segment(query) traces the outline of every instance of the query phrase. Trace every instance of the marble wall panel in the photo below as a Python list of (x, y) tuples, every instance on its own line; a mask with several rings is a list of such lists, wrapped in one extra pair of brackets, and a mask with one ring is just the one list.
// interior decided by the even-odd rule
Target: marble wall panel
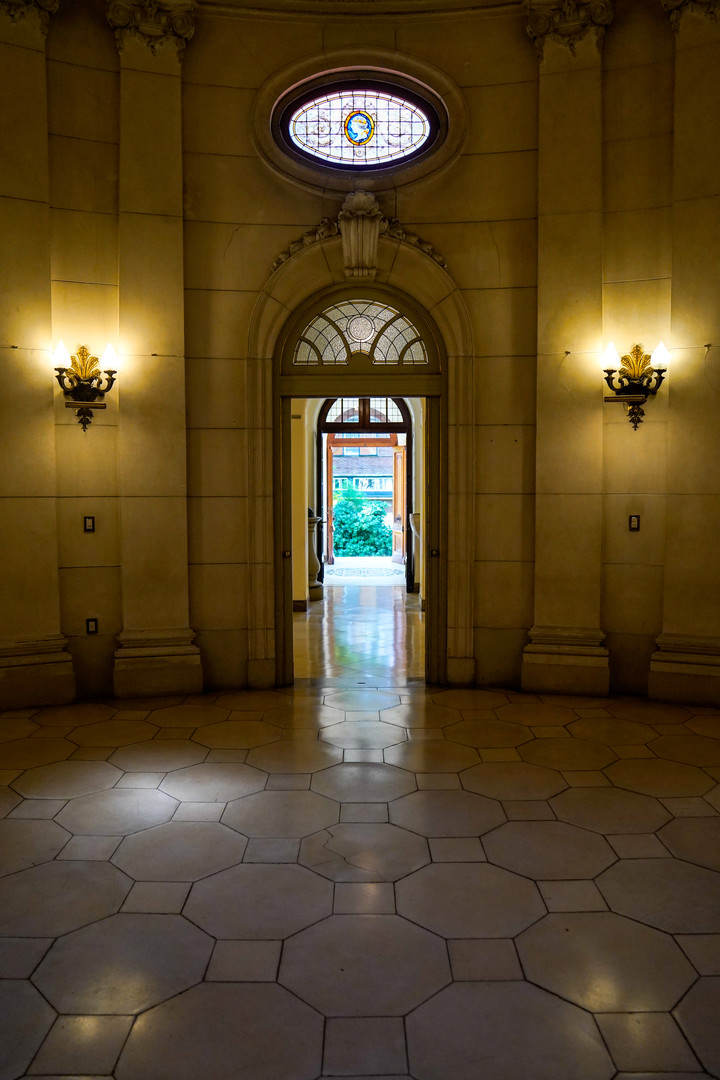
[[(267, 283), (273, 263), (279, 254), (303, 233), (303, 228), (296, 225), (257, 225), (208, 222), (186, 221), (184, 228), (184, 262), (185, 284), (188, 289), (246, 291), (260, 290)], [(317, 225), (317, 220), (310, 219), (305, 226)]]
[(196, 631), (227, 630), (234, 631), (246, 628), (248, 621), (249, 567), (243, 563), (215, 564), (193, 565), (189, 568), (190, 594), (190, 623)]
[(221, 358), (203, 359), (195, 357), (186, 360), (187, 419), (189, 428), (244, 428), (247, 423), (246, 381), (246, 361), (232, 358), (228, 359)]
[(532, 79), (525, 82), (512, 82), (464, 88), (464, 97), (469, 107), (468, 132), (463, 148), (466, 153), (497, 153), (537, 149), (538, 91), (537, 71)]
[(530, 425), (485, 425), (477, 427), (473, 430), (474, 462), (474, 472), (473, 483), (475, 492), (496, 493), (529, 493), (535, 490), (535, 427)]
[(659, 566), (643, 566), (641, 570), (635, 565), (610, 564), (604, 567), (603, 589), (601, 607), (601, 624), (605, 630), (633, 634), (658, 635), (662, 628), (663, 582), (663, 568)]
[(51, 209), (52, 244), (51, 249), (51, 275), (53, 279), (67, 282), (117, 285), (118, 279), (117, 239), (118, 224), (115, 215), (72, 210)]
[(413, 223), (408, 223), (409, 228), (421, 230), (422, 239), (430, 242), (441, 252), (456, 283), (462, 290), (507, 287), (534, 287), (537, 283), (537, 222), (532, 218), (501, 221), (449, 223), (438, 224), (426, 223), (417, 226)]
[(211, 497), (225, 496), (241, 497), (248, 495), (248, 432), (244, 429), (190, 429), (188, 433), (188, 491), (190, 495)]
[(119, 158), (118, 147), (112, 143), (69, 138), (65, 136), (49, 135), (51, 205), (56, 207), (112, 214), (117, 212)]
[(622, 282), (646, 279), (670, 278), (672, 262), (671, 249), (672, 215), (669, 205), (628, 211), (617, 211), (604, 215), (603, 277), (605, 282)]
[(242, 156), (250, 153), (252, 149), (252, 114), (256, 91), (246, 88), (211, 85), (202, 85), (184, 80), (182, 96), (183, 126), (183, 147), (186, 153)]
[(73, 417), (73, 423), (55, 426), (55, 440), (58, 465), (56, 482), (58, 497), (115, 497), (119, 492), (116, 460), (117, 448), (117, 429), (100, 421), (93, 423), (84, 435), (81, 429), (74, 421), (74, 415), (71, 410), (65, 410), (68, 416)]
[(473, 592), (474, 600), (473, 623), (474, 627), (529, 628), (533, 623), (534, 562), (514, 562), (502, 561), (484, 562), (476, 561), (473, 570)]
[[(58, 498), (57, 503), (58, 531), (58, 553), (59, 567), (74, 568), (108, 566), (117, 566), (120, 560), (119, 513), (118, 499), (112, 497), (83, 495), (85, 496)], [(95, 532), (89, 533), (84, 532), (84, 518), (89, 515), (95, 517)]]
[(80, 567), (60, 567), (59, 574), (62, 618), (61, 623), (63, 634), (74, 637), (86, 636), (86, 618), (98, 618), (98, 631), (104, 634), (116, 634), (122, 629), (122, 612), (120, 570), (119, 566), (84, 566)]
[[(0, 143), (6, 150), (10, 145), (13, 152), (0, 154), (0, 194), (14, 198), (42, 201), (47, 199), (47, 173), (43, 166), (47, 159), (47, 147), (43, 119), (46, 115), (45, 58), (42, 52), (31, 49), (22, 49), (0, 42), (0, 65), (6, 85), (13, 88), (13, 93), (4, 95), (3, 107), (0, 111)], [(27, 115), (37, 116), (38, 122), (31, 125), (27, 123)], [(23, 139), (17, 139), (17, 131), (23, 131)]]
[(249, 526), (248, 499), (228, 497), (191, 497), (188, 501), (189, 558), (190, 564), (211, 563), (233, 563), (246, 560), (247, 536)]
[(49, 60), (47, 67), (48, 89), (48, 131), (55, 135), (112, 143), (119, 142), (119, 82), (117, 72), (85, 65)]
[(533, 355), (475, 357), (473, 389), (474, 393), (474, 419), (476, 424), (534, 424), (536, 416), (536, 379), (537, 357)]
[(188, 626), (187, 584), (187, 514), (185, 497), (122, 497), (121, 504), (123, 592), (123, 624), (125, 629), (161, 627), (183, 628)]
[(518, 687), (523, 651), (527, 641), (527, 630), (523, 628), (495, 628), (475, 628), (473, 632), (473, 641), (475, 664), (475, 682), (481, 685)]
[(248, 657), (248, 631), (243, 629), (231, 630), (198, 630), (194, 641), (200, 649), (204, 676), (206, 686), (221, 689), (233, 689), (247, 685), (248, 671), (247, 665)]
[[(638, 567), (663, 565), (665, 552), (666, 494), (647, 494), (642, 492), (634, 494), (629, 493), (607, 494), (603, 501), (603, 558), (605, 563), (639, 566)], [(640, 516), (640, 531), (629, 532), (628, 519), (631, 514)]]
[(317, 224), (323, 215), (321, 198), (298, 189), (293, 190), (292, 198), (288, 199), (288, 185), (255, 156), (236, 157), (216, 154), (198, 154), (185, 152), (184, 157), (184, 190), (185, 216), (187, 220), (226, 222), (237, 224), (274, 224), (278, 222), (295, 225), (298, 237), (306, 229)]
[(492, 220), (525, 219), (537, 213), (537, 153), (533, 150), (508, 153), (463, 155), (440, 175), (429, 179), (421, 186), (397, 190), (397, 213), (402, 221), (425, 222), (458, 222)]
[(56, 560), (49, 557), (48, 540), (55, 540), (56, 521), (55, 499), (38, 496), (29, 498), (19, 497), (2, 498), (0, 508), (0, 548), (3, 552), (3, 576), (6, 583), (12, 582), (12, 588), (3, 589), (3, 625), (8, 628), (6, 635), (20, 641), (38, 640), (58, 631), (57, 571)]
[(532, 562), (534, 555), (534, 493), (519, 494), (507, 493), (477, 494), (473, 498), (475, 539), (474, 548), (475, 558), (479, 561), (493, 561)]
[(515, 288), (511, 289), (464, 289), (462, 295), (470, 316), (475, 352), (477, 357), (524, 356), (537, 352), (537, 290), (533, 288)]
[(6, 392), (0, 395), (0, 488), (4, 496), (18, 496), (39, 497), (54, 495), (55, 481), (54, 438), (48, 415), (51, 409), (54, 377), (50, 353), (44, 349), (35, 351), (18, 348), (0, 349), (3, 377), (12, 388), (12, 395)]
[(323, 23), (319, 20), (294, 20), (290, 18), (279, 20), (239, 19), (205, 16), (192, 44), (186, 54), (183, 65), (184, 82), (227, 87), (255, 88), (260, 86), (279, 69), (295, 63), (299, 56), (321, 55), (323, 51)]
[(484, 21), (456, 16), (434, 22), (431, 34), (425, 20), (404, 18), (398, 28), (397, 45), (399, 50), (422, 57), (449, 73), (461, 87), (503, 84), (513, 81), (526, 82), (537, 78), (537, 58), (525, 31), (524, 20), (512, 15)]
[(669, 135), (662, 133), (605, 143), (604, 206), (607, 212), (665, 206), (670, 202), (673, 152), (673, 144)]

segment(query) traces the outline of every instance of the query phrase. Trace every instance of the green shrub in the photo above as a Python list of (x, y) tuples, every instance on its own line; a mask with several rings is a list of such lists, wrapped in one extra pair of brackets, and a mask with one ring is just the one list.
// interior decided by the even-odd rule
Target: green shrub
[(334, 554), (338, 556), (390, 556), (392, 552), (392, 531), (385, 523), (386, 505), (380, 502), (365, 501), (354, 493), (349, 498), (343, 497), (334, 503), (333, 518), (333, 542)]

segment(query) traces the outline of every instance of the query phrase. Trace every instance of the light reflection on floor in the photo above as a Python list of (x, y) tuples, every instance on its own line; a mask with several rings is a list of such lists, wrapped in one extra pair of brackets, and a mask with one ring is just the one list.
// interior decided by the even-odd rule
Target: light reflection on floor
[(294, 612), (294, 659), (296, 679), (343, 679), (360, 681), (365, 677), (372, 678), (374, 685), (402, 685), (408, 680), (424, 678), (425, 627), (418, 594), (408, 594), (403, 586), (346, 585), (326, 587), (324, 600), (311, 602), (308, 612)]

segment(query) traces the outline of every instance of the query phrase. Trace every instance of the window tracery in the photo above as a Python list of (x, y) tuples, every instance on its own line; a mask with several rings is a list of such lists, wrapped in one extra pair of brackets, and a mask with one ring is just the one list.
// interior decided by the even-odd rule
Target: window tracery
[(388, 305), (377, 301), (367, 300), (343, 300), (322, 312), (311, 321), (297, 341), (293, 357), (293, 366), (328, 366), (349, 364), (353, 355), (359, 353), (366, 354), (374, 365), (393, 365), (412, 366), (428, 364), (428, 354), (419, 333), (406, 317)]

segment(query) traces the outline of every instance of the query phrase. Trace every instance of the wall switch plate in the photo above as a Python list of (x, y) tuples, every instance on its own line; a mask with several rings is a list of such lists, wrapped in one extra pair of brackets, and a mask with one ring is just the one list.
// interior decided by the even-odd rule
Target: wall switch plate
[(91, 533), (95, 531), (95, 516), (83, 516), (83, 524), (84, 532)]
[(640, 515), (630, 515), (628, 519), (628, 525), (629, 531), (640, 531)]
[(98, 634), (98, 618), (86, 618), (86, 634), (91, 635)]

